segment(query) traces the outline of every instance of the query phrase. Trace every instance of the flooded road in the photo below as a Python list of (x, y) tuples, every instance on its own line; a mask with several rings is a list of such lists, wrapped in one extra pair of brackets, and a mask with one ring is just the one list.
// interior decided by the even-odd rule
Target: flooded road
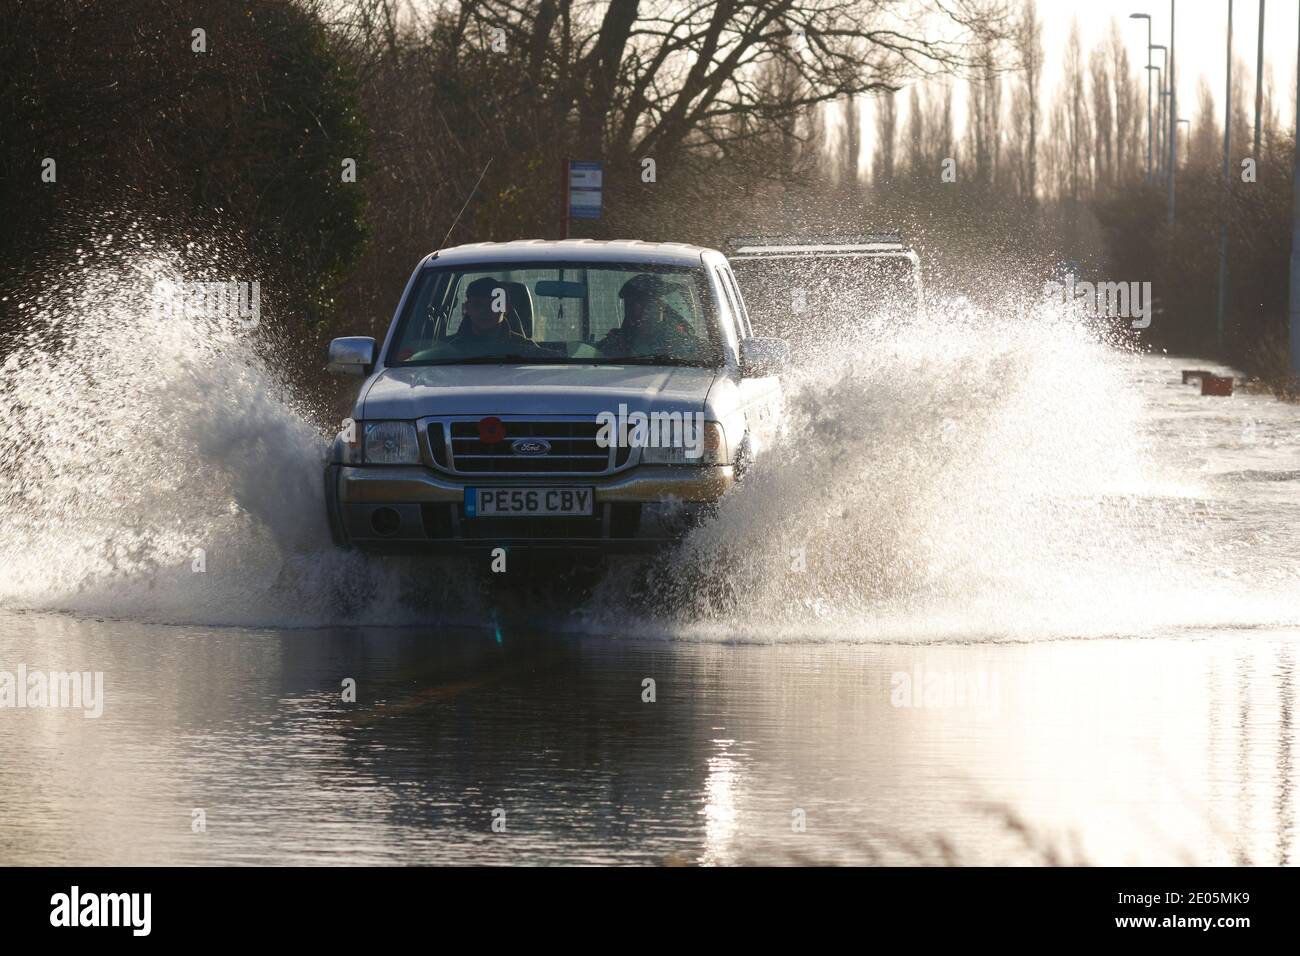
[[(438, 629), (364, 628), (282, 631), (156, 627), (25, 615), (5, 619), (0, 659), (53, 669), (93, 665), (106, 673), (103, 715), (89, 720), (76, 710), (10, 710), (0, 720), (0, 860), (7, 864), (290, 863), (796, 863), (800, 862), (1197, 864), (1296, 861), (1295, 633), (1201, 633), (1168, 638), (948, 645), (752, 645)], [(356, 680), (356, 704), (340, 701), (343, 679)], [(655, 701), (643, 701), (645, 678), (654, 680)], [(204, 832), (194, 832), (194, 810), (203, 811)]]
[[(141, 276), (86, 278), (89, 311), (74, 301), (51, 307), (70, 332), (58, 351), (38, 342), (6, 360), (0, 436), (13, 454), (0, 473), (0, 864), (289, 863), (1294, 863), (1297, 820), (1296, 659), (1300, 614), (1300, 409), (1258, 394), (1206, 399), (1179, 379), (1188, 361), (1129, 355), (1098, 344), (1069, 323), (954, 313), (933, 329), (875, 330), (869, 347), (791, 377), (789, 436), (677, 551), (654, 565), (617, 565), (585, 600), (524, 603), (445, 562), (366, 558), (329, 549), (320, 498), (321, 427), (295, 406), (245, 341), (157, 321), (137, 301)], [(96, 706), (16, 706), (18, 681), (77, 671), (103, 676)]]

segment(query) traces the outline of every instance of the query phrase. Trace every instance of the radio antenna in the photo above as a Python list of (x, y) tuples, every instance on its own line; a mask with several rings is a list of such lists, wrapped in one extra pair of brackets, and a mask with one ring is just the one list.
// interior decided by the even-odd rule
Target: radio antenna
[(444, 238), (443, 242), (440, 247), (445, 246), (447, 240), (456, 226), (485, 175), (488, 168), (493, 160), (493, 158), (489, 158), (475, 184), (467, 196), (465, 201)]

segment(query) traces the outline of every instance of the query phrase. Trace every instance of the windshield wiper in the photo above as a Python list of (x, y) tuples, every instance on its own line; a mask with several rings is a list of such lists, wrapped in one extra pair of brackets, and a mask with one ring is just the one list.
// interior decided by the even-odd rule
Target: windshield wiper
[(696, 367), (712, 367), (716, 362), (712, 360), (687, 358), (675, 355), (662, 353), (648, 356), (640, 356), (602, 357), (603, 362), (609, 364), (636, 365), (662, 365)]
[(489, 355), (460, 357), (432, 361), (428, 364), (448, 365), (453, 364), (505, 364), (509, 363), (532, 364), (549, 364), (568, 362), (567, 357), (556, 354), (548, 355), (493, 354)]
[(512, 354), (453, 357), (403, 363), (407, 365), (438, 365), (525, 364), (608, 365), (658, 365), (711, 368), (720, 365), (719, 359), (691, 359), (668, 354), (659, 354), (648, 356), (571, 356), (557, 354), (525, 355)]

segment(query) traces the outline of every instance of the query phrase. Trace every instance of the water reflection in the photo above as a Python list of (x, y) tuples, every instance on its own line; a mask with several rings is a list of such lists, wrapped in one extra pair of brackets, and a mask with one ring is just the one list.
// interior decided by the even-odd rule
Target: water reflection
[[(280, 632), (158, 627), (40, 615), (8, 615), (0, 632), (0, 665), (105, 671), (106, 711), (97, 721), (69, 711), (0, 710), (0, 861), (7, 863), (495, 863), (1014, 862), (1179, 863), (1291, 863), (1296, 823), (1294, 633), (1259, 631), (1163, 639), (955, 645), (728, 645), (587, 638), (509, 630), (335, 629)], [(973, 675), (996, 676), (997, 695), (958, 696), (952, 690)], [(341, 701), (344, 679), (356, 680), (357, 703)], [(656, 701), (641, 699), (646, 676), (656, 680)], [(195, 809), (206, 816), (206, 832), (192, 831)]]

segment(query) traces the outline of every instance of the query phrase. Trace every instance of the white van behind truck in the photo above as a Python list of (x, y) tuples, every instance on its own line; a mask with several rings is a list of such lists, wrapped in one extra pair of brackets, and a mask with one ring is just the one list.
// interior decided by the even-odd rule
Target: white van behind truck
[(818, 240), (789, 236), (736, 236), (727, 242), (728, 257), (752, 315), (757, 334), (776, 336), (787, 339), (798, 352), (845, 324), (860, 326), (864, 317), (894, 318), (920, 315), (925, 304), (920, 255), (895, 233), (882, 233)]
[(721, 252), (690, 245), (633, 241), (535, 240), (458, 246), (433, 253), (416, 266), (382, 345), (367, 337), (336, 338), (330, 347), (330, 369), (363, 378), (351, 418), (335, 441), (325, 475), (326, 503), (335, 543), (382, 553), (509, 548), (620, 551), (648, 551), (677, 539), (704, 516), (753, 462), (771, 448), (783, 415), (780, 373), (790, 355), (785, 341), (755, 335), (731, 268)]

